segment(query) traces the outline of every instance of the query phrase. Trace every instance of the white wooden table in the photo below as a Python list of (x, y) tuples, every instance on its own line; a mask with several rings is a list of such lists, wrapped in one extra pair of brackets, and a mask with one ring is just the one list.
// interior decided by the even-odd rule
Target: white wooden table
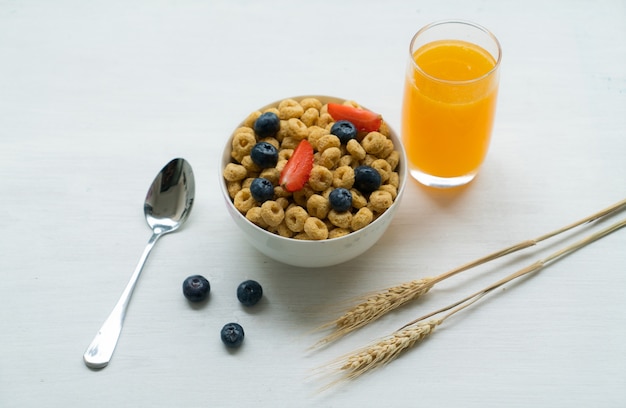
[[(336, 316), (337, 305), (361, 294), (448, 270), (513, 243), (534, 237), (595, 212), (626, 197), (626, 3), (622, 1), (425, 2), (389, 1), (206, 1), (0, 1), (0, 252), (0, 404), (3, 408), (44, 406), (135, 407), (384, 407), (622, 407), (626, 405), (626, 231), (619, 231), (525, 279), (507, 287), (446, 322), (427, 340), (386, 367), (322, 394), (316, 391), (324, 382), (310, 377), (311, 370), (388, 333), (421, 314), (443, 306), (620, 218), (623, 214), (447, 281), (414, 305), (395, 312), (326, 349), (310, 354), (306, 349), (320, 337), (308, 332)], [(435, 19), (466, 18), (489, 27), (500, 39), (504, 51), (500, 97), (492, 147), (478, 179), (460, 191), (431, 191), (411, 182), (394, 222), (379, 244), (361, 258), (336, 267), (314, 270), (287, 267), (262, 256), (246, 243), (229, 218), (218, 190), (217, 167), (224, 141), (243, 116), (269, 102), (293, 95), (324, 94), (354, 99), (379, 112), (399, 131), (403, 76), (409, 40), (416, 30)], [(150, 235), (142, 215), (142, 201), (153, 176), (171, 157), (188, 158), (196, 174), (197, 200), (186, 228), (157, 243), (132, 300), (122, 336), (112, 363), (100, 372), (87, 369), (81, 355), (122, 291)], [(203, 273), (212, 283), (211, 299), (203, 308), (191, 308), (179, 290), (184, 277)], [(235, 298), (235, 286), (248, 277), (261, 282), (267, 295), (258, 307), (246, 311)], [(243, 348), (231, 354), (220, 343), (219, 330), (228, 321), (238, 321), (247, 331)]]

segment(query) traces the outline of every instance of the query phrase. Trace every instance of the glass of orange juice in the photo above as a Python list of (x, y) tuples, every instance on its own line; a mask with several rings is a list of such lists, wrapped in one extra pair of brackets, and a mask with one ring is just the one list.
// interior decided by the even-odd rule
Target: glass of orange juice
[(415, 34), (410, 44), (410, 55), (406, 75), (402, 116), (402, 137), (412, 177), (424, 185), (443, 188), (461, 186), (474, 179), (487, 154), (494, 121), (499, 81), (499, 69), (501, 58), (501, 47), (496, 37), (486, 29), (474, 23), (463, 21), (442, 21), (427, 25)]

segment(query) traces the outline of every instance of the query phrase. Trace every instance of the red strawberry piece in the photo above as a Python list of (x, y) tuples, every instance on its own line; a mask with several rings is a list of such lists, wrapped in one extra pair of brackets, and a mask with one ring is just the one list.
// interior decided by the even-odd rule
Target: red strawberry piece
[(312, 145), (305, 139), (300, 142), (294, 151), (292, 155), (281, 172), (279, 179), (279, 184), (283, 186), (288, 192), (294, 192), (302, 189), (308, 180), (313, 167), (314, 155)]
[(359, 131), (365, 132), (378, 131), (382, 123), (382, 116), (374, 112), (368, 110), (352, 107), (354, 106), (345, 105), (334, 103), (328, 103), (328, 112), (335, 121), (342, 120), (346, 120), (352, 123), (357, 129)]

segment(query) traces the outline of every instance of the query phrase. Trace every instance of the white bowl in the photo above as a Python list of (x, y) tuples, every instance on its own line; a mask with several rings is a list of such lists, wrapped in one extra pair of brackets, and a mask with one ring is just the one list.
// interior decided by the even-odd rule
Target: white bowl
[[(223, 153), (219, 171), (219, 182), (227, 208), (236, 225), (241, 229), (246, 240), (254, 247), (267, 256), (277, 261), (294, 266), (311, 268), (331, 266), (348, 261), (362, 254), (369, 249), (378, 241), (389, 226), (399, 205), (405, 189), (407, 174), (407, 162), (404, 148), (397, 134), (390, 128), (390, 136), (401, 157), (398, 170), (400, 182), (397, 194), (393, 204), (381, 215), (366, 227), (341, 237), (317, 241), (286, 238), (270, 232), (256, 225), (244, 217), (235, 207), (229, 196), (223, 174), (223, 169), (231, 160), (231, 148), (232, 136), (227, 141)], [(334, 97), (313, 95), (324, 103), (332, 102), (341, 103), (344, 99)], [(277, 105), (278, 101), (258, 109), (262, 111), (270, 107)], [(291, 99), (300, 100), (308, 96), (298, 96)]]

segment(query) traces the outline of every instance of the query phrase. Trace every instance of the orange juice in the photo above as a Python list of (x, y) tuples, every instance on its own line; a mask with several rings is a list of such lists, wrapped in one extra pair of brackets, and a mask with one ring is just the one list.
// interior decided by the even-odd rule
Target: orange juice
[(491, 54), (481, 47), (472, 43), (459, 40), (438, 40), (423, 45), (414, 52), (408, 69), (405, 87), (402, 120), (403, 141), (411, 170), (441, 179), (464, 177), (473, 178), (487, 154), (495, 113), (498, 84), (497, 62)]

